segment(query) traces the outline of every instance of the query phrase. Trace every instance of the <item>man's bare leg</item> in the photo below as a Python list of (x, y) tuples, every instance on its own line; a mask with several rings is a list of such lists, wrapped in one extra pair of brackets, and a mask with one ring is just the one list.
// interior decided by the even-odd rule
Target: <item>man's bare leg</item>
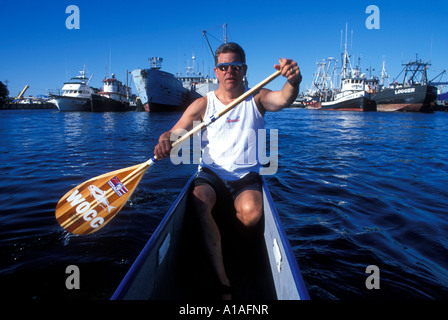
[[(222, 252), (221, 235), (218, 227), (212, 215), (212, 210), (216, 202), (216, 194), (213, 188), (208, 185), (200, 185), (195, 187), (194, 192), (193, 190), (195, 210), (199, 220), (207, 253), (220, 282), (222, 285), (230, 287), (230, 282), (227, 276), (224, 265)], [(231, 299), (231, 294), (223, 294), (222, 297), (223, 300)]]

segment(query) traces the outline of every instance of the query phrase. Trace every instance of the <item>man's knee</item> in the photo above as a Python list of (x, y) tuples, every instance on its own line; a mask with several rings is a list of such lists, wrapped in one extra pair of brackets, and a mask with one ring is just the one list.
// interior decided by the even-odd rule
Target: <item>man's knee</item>
[(242, 211), (238, 212), (237, 211), (237, 216), (244, 226), (248, 227), (252, 227), (256, 225), (260, 220), (263, 212), (261, 208), (249, 207), (245, 207)]
[(216, 194), (214, 190), (211, 186), (203, 184), (196, 186), (195, 187), (193, 191), (193, 198), (195, 207), (200, 211), (203, 210), (210, 210), (212, 209), (216, 202)]
[(261, 194), (254, 192), (242, 194), (237, 198), (235, 204), (237, 213), (237, 217), (245, 227), (252, 227), (256, 225), (260, 220), (263, 214), (262, 199)]

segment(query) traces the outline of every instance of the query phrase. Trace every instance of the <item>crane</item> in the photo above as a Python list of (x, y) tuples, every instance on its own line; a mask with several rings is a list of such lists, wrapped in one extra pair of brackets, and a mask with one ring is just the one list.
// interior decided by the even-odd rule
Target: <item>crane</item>
[(442, 81), (434, 82), (434, 80), (439, 77), (440, 77), (440, 81), (442, 77), (446, 72), (446, 70), (444, 70), (436, 76), (431, 80), (429, 81), (430, 85), (436, 86), (443, 85), (448, 85), (448, 82), (440, 82)]
[(26, 85), (24, 88), (17, 97), (16, 99), (21, 99), (24, 94), (29, 87), (29, 85)]

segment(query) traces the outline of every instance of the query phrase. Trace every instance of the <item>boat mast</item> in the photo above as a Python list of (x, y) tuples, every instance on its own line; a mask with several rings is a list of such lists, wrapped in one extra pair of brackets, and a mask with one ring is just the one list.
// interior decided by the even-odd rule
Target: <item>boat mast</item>
[(384, 61), (383, 60), (383, 65), (381, 75), (381, 86), (384, 86), (385, 81), (384, 80), (388, 78), (389, 78), (389, 74), (388, 76), (385, 66), (386, 62)]
[[(210, 43), (207, 36), (207, 31), (205, 30), (203, 30), (203, 35), (205, 38), (207, 42), (209, 48), (211, 52), (214, 59), (215, 59), (215, 55)], [(226, 22), (223, 26), (224, 30), (224, 43), (227, 43), (228, 41), (227, 28), (227, 24)]]
[[(427, 69), (431, 64), (428, 62), (424, 62), (420, 59), (418, 59), (418, 55), (416, 55), (416, 60), (403, 65), (404, 67), (404, 73), (403, 84), (409, 84), (420, 83), (424, 85), (428, 84), (427, 83)], [(409, 73), (410, 77), (408, 78)]]
[[(341, 81), (340, 86), (342, 86), (342, 81), (343, 79), (351, 77), (353, 74), (353, 69), (351, 65), (350, 58), (349, 53), (348, 55), (347, 42), (348, 24), (346, 23), (345, 41), (344, 52), (345, 53), (341, 54), (342, 58), (342, 60)], [(342, 35), (342, 30), (341, 33)]]
[(224, 26), (224, 43), (227, 43), (228, 42), (227, 33), (227, 23), (225, 23)]
[(93, 77), (94, 73), (93, 72), (89, 79), (87, 83), (85, 84), (88, 86), (90, 82)]

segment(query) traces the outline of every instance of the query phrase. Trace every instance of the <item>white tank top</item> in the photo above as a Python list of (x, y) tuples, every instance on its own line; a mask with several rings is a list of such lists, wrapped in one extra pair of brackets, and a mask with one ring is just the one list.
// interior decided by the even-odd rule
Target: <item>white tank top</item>
[[(263, 116), (259, 111), (253, 96), (250, 97), (209, 125), (202, 134), (202, 156), (199, 168), (204, 167), (208, 168), (217, 174), (223, 181), (230, 181), (239, 179), (248, 173), (252, 171), (259, 173), (260, 164), (258, 160), (258, 148), (264, 148), (264, 145), (260, 145), (258, 139), (258, 129), (264, 129), (265, 121)], [(207, 107), (204, 119), (207, 121), (213, 115), (225, 108), (225, 105), (219, 101), (214, 92), (207, 93)]]

